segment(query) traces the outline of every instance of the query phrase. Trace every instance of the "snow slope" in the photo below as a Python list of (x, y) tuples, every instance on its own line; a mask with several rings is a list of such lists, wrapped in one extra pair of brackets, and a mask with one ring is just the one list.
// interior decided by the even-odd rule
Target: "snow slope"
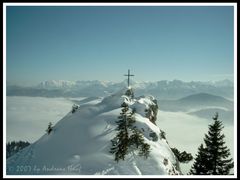
[[(72, 174), (89, 175), (157, 175), (179, 174), (176, 159), (169, 146), (166, 140), (160, 138), (160, 129), (146, 118), (143, 113), (145, 108), (152, 104), (153, 96), (130, 99), (124, 95), (126, 88), (117, 93), (106, 97), (99, 104), (87, 104), (83, 105), (74, 113), (70, 112), (53, 127), (53, 131), (49, 135), (45, 134), (37, 141), (13, 156), (7, 160), (7, 175), (18, 174), (24, 174), (43, 175), (47, 174), (68, 175)], [(116, 122), (121, 111), (121, 105), (124, 101), (129, 104), (129, 108), (136, 108), (136, 125), (143, 133), (145, 142), (149, 144), (151, 148), (150, 157), (146, 159), (135, 154), (129, 154), (124, 161), (120, 160), (118, 163), (114, 160), (114, 155), (109, 152), (111, 145), (110, 141), (116, 134)], [(158, 136), (157, 140), (153, 141), (149, 134), (153, 132)]]

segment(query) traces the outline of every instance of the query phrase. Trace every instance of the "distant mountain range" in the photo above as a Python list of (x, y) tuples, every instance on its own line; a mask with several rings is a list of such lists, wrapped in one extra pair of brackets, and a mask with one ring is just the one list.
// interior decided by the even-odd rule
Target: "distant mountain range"
[[(18, 86), (12, 85), (7, 85), (7, 96), (29, 96), (52, 97), (78, 97), (105, 96), (116, 92), (120, 89), (127, 86), (127, 80), (120, 82), (115, 82), (97, 81), (99, 80), (91, 81), (74, 81), (54, 80), (42, 82), (35, 86), (29, 87)], [(150, 82), (141, 82), (131, 81), (131, 85), (136, 95), (146, 94), (150, 94), (157, 97), (159, 99), (176, 99), (184, 97), (190, 95), (198, 93), (207, 93), (225, 97), (228, 98), (233, 99), (233, 82), (229, 80), (225, 80), (212, 82), (204, 82), (196, 81), (186, 82), (179, 80), (168, 81), (163, 79), (162, 81)]]

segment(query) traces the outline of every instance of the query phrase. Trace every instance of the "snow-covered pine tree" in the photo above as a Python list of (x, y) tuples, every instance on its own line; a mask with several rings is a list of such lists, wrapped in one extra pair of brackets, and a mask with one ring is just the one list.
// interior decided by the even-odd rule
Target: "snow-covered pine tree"
[(146, 143), (142, 143), (144, 144), (141, 144), (141, 147), (139, 152), (139, 156), (144, 156), (145, 158), (149, 158), (148, 157), (150, 153), (150, 145)]
[[(233, 167), (234, 165), (233, 160), (232, 158), (228, 158), (230, 155), (230, 150), (223, 144), (225, 144), (224, 137), (225, 137), (223, 133), (221, 133), (221, 132), (224, 127), (222, 124), (222, 122), (218, 120), (218, 113), (216, 113), (216, 114), (212, 119), (214, 120), (213, 124), (209, 125), (209, 129), (208, 134), (205, 134), (204, 143), (205, 141), (206, 146), (204, 149), (201, 145), (199, 149), (199, 154), (196, 159), (195, 162), (196, 165), (192, 167), (190, 174), (200, 174), (221, 175), (228, 175), (230, 171)], [(203, 171), (201, 171), (201, 167), (203, 169), (207, 168), (207, 172)]]
[(117, 125), (117, 130), (118, 132), (115, 138), (111, 140), (112, 144), (112, 146), (110, 152), (111, 153), (115, 154), (115, 161), (117, 161), (117, 163), (120, 159), (124, 160), (125, 156), (127, 153), (129, 141), (128, 136), (129, 132), (128, 134), (127, 119), (127, 112), (129, 109), (128, 105), (125, 102), (121, 105), (122, 109), (119, 118), (120, 119), (116, 122), (118, 126)]
[(135, 127), (132, 131), (132, 133), (129, 139), (130, 143), (130, 147), (131, 145), (133, 150), (137, 149), (144, 143), (144, 139), (142, 133), (136, 128)]
[(120, 119), (116, 122), (118, 126), (116, 130), (118, 131), (117, 135), (111, 140), (112, 146), (109, 152), (115, 154), (115, 161), (119, 161), (120, 159), (124, 160), (125, 156), (129, 153), (131, 152), (138, 151), (140, 156), (145, 156), (143, 157), (147, 158), (150, 152), (150, 147), (151, 146), (146, 143), (144, 143), (144, 139), (142, 134), (140, 130), (135, 126), (134, 127), (135, 120), (134, 115), (136, 110), (134, 108), (130, 114), (128, 105), (125, 102), (121, 105), (122, 109), (119, 118)]
[(146, 159), (149, 155), (150, 151), (150, 145), (144, 142), (144, 138), (142, 132), (135, 126), (134, 125), (135, 121), (134, 116), (135, 112), (134, 110), (131, 114), (130, 118), (129, 119), (133, 122), (129, 125), (130, 131), (131, 129), (131, 134), (129, 138), (129, 145), (131, 148), (131, 150), (129, 151), (135, 152), (133, 151), (138, 151), (138, 155), (140, 156), (144, 156)]

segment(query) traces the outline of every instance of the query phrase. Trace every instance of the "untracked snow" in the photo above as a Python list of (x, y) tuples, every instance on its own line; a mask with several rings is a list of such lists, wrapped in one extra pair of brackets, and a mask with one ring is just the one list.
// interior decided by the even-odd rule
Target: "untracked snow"
[[(79, 107), (74, 113), (70, 112), (53, 126), (53, 130), (49, 135), (46, 133), (38, 140), (29, 146), (13, 156), (7, 159), (7, 175), (27, 174), (40, 175), (50, 174), (59, 175), (172, 175), (181, 174), (177, 166), (177, 161), (166, 140), (160, 138), (160, 129), (146, 118), (143, 113), (148, 106), (153, 103), (154, 98), (150, 96), (131, 99), (124, 95), (126, 88), (117, 93), (106, 97), (100, 102), (96, 104), (85, 104)], [(150, 154), (148, 158), (141, 157), (134, 153), (128, 154), (123, 162), (121, 159), (119, 162), (114, 161), (114, 154), (109, 153), (111, 146), (111, 139), (116, 136), (116, 122), (121, 111), (121, 105), (124, 101), (129, 105), (130, 109), (135, 108), (136, 110), (135, 116), (136, 120), (136, 125), (143, 133), (145, 142), (150, 145)], [(157, 139), (153, 140), (149, 133), (156, 133)]]

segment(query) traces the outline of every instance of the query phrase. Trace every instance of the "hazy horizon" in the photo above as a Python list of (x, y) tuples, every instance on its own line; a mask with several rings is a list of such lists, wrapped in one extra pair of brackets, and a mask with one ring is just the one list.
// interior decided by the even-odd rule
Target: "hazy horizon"
[(6, 64), (7, 81), (14, 84), (32, 85), (42, 81), (56, 79), (64, 79), (72, 81), (81, 80), (93, 80), (122, 81), (128, 69), (131, 69), (136, 81), (156, 81), (160, 79), (180, 79), (184, 81), (214, 81), (222, 79), (228, 79), (233, 80), (234, 72), (234, 11), (233, 6), (226, 6), (135, 6), (111, 6), (107, 7), (101, 6), (73, 6), (69, 7), (31, 6), (7, 6), (6, 17)]
[[(91, 80), (73, 80), (57, 79), (53, 79), (43, 80), (38, 82), (30, 83), (15, 83), (7, 81), (6, 85), (21, 86), (36, 86), (43, 82), (50, 81), (54, 81), (58, 82), (63, 81), (68, 82), (87, 81), (92, 82), (96, 81), (103, 82), (109, 83), (107, 82), (116, 83), (120, 83), (128, 80), (126, 79), (122, 78), (124, 79), (118, 81), (102, 80), (95, 79)], [(214, 82), (229, 81), (233, 83), (234, 83), (234, 81), (230, 79), (224, 78), (226, 79), (212, 80), (204, 80), (206, 81), (196, 80), (186, 81), (179, 79), (175, 78), (177, 79), (161, 79), (153, 81), (149, 80), (144, 80), (146, 81), (141, 80), (137, 80), (131, 79), (129, 80), (138, 83), (147, 82), (151, 83), (162, 81), (166, 81), (170, 82), (175, 81), (181, 81), (185, 83), (196, 82), (204, 82), (202, 83)]]

